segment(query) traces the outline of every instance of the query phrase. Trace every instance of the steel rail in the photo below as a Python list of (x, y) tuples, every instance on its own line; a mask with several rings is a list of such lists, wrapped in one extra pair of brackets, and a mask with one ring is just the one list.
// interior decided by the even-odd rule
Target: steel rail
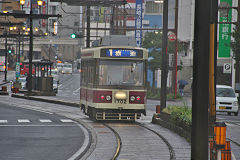
[(168, 147), (170, 155), (170, 160), (176, 160), (175, 152), (174, 152), (173, 148), (169, 142), (168, 142), (166, 138), (165, 138), (160, 134), (157, 132), (153, 130), (138, 122), (135, 123), (142, 127), (154, 133), (161, 138)]
[(121, 137), (120, 136), (117, 132), (116, 130), (115, 130), (111, 127), (105, 123), (103, 123), (103, 125), (110, 129), (115, 135), (117, 143), (116, 151), (115, 152), (112, 158), (112, 160), (116, 160), (116, 159), (118, 156), (120, 152), (122, 145)]

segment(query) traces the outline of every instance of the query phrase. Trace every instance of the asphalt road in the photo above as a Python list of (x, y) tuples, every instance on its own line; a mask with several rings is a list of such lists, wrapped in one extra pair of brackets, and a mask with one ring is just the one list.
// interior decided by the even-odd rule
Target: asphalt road
[(69, 119), (57, 115), (49, 112), (44, 113), (42, 112), (34, 111), (22, 108), (15, 107), (11, 105), (7, 105), (0, 102), (0, 159), (3, 160), (65, 160), (70, 158), (80, 149), (83, 144), (84, 140), (84, 134), (82, 129), (76, 123)]
[(58, 87), (58, 92), (57, 96), (63, 98), (63, 99), (66, 98), (72, 100), (80, 100), (80, 73), (73, 73), (72, 75), (70, 74), (61, 74), (59, 75), (59, 79), (60, 83)]

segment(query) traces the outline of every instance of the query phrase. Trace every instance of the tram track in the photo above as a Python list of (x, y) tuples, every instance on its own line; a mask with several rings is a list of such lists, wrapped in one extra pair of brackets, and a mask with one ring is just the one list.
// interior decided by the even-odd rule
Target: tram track
[(116, 159), (118, 156), (120, 152), (122, 145), (121, 137), (120, 136), (116, 130), (115, 130), (107, 124), (105, 123), (103, 123), (103, 125), (110, 129), (114, 134), (116, 138), (117, 144), (116, 150), (112, 158), (112, 160), (116, 160)]
[[(123, 143), (129, 140), (125, 138), (129, 136), (123, 134), (124, 128), (123, 131), (119, 131), (119, 128), (121, 128), (120, 130), (125, 126), (127, 126), (133, 128), (138, 128), (140, 127), (145, 129), (151, 132), (159, 137), (164, 144), (168, 147), (170, 160), (176, 160), (175, 152), (174, 152), (173, 148), (170, 143), (169, 143), (167, 139), (163, 138), (165, 137), (163, 136), (154, 130), (145, 126), (142, 124), (138, 122), (134, 122), (136, 123), (102, 123), (102, 124), (113, 132), (116, 138), (117, 144), (117, 148), (116, 146), (115, 152), (112, 158), (112, 160), (116, 160), (114, 159), (119, 158), (120, 153), (121, 154), (121, 151), (124, 152), (123, 149), (125, 147), (127, 147), (123, 145), (125, 144)], [(131, 139), (131, 141), (136, 141), (140, 138), (139, 137), (135, 139)], [(147, 133), (144, 132), (144, 135), (148, 135), (149, 133), (145, 132)], [(136, 133), (136, 132), (132, 134), (138, 135)], [(136, 154), (137, 156), (137, 153), (133, 153), (131, 154)], [(126, 153), (122, 153), (123, 154), (128, 154)], [(140, 146), (139, 151), (142, 146), (141, 147)], [(127, 149), (125, 148), (125, 152)], [(146, 143), (147, 145), (147, 142)]]
[(159, 136), (164, 142), (168, 147), (170, 155), (170, 160), (175, 160), (176, 159), (174, 150), (173, 149), (173, 148), (169, 142), (168, 142), (166, 138), (163, 137), (165, 136), (163, 136), (157, 132), (149, 128), (138, 122), (137, 121), (138, 125), (139, 125), (144, 128), (145, 128)]

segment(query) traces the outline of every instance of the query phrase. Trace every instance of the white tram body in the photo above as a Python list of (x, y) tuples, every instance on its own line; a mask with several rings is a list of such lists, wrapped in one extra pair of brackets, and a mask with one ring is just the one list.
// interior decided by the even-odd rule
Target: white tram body
[(81, 108), (85, 114), (94, 119), (99, 120), (135, 120), (141, 117), (141, 113), (146, 114), (146, 73), (148, 54), (146, 49), (142, 48), (127, 46), (104, 46), (95, 48), (83, 49), (81, 57), (81, 77), (80, 102)]

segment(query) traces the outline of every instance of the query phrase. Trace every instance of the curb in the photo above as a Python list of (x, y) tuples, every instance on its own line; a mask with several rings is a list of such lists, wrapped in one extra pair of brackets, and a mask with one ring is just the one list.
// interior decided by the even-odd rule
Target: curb
[(31, 100), (46, 102), (50, 103), (59, 104), (70, 106), (75, 107), (80, 107), (80, 104), (71, 102), (67, 102), (59, 100), (54, 100), (42, 98), (30, 96), (25, 96), (14, 94), (13, 94), (10, 96), (17, 98), (21, 98)]
[(189, 143), (191, 143), (191, 132), (188, 132), (187, 129), (183, 128), (179, 126), (178, 126), (170, 121), (167, 121), (163, 119), (159, 118), (158, 118), (156, 114), (154, 114), (152, 119), (152, 123), (155, 124), (157, 124), (163, 127), (168, 129), (182, 137)]

